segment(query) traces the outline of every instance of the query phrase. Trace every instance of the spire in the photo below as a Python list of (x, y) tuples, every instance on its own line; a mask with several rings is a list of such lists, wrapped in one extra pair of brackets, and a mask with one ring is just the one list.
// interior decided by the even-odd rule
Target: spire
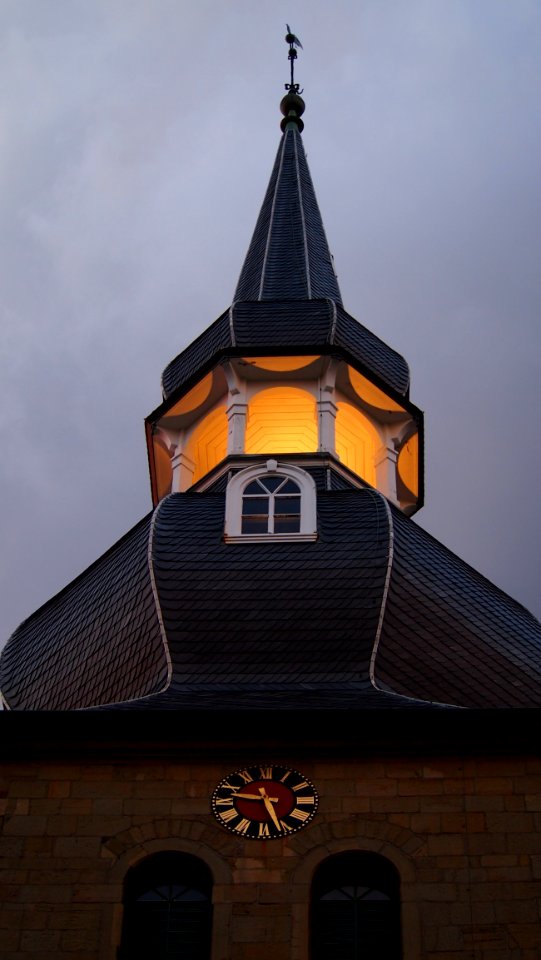
[(294, 82), (294, 64), (297, 57), (296, 47), (303, 47), (287, 25), (286, 41), (289, 45), (288, 57), (291, 69), (291, 82), (285, 85), (287, 92), (280, 105), (283, 116), (281, 126), (283, 133), (270, 180), (234, 296), (234, 301), (261, 300), (308, 300), (329, 298), (341, 304), (341, 296), (301, 137), (304, 125), (301, 117), (306, 107), (299, 91), (299, 84)]

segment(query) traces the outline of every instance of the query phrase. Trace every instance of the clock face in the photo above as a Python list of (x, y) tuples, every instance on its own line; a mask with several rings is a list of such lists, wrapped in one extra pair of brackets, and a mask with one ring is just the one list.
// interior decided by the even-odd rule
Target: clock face
[(250, 839), (267, 839), (284, 837), (303, 828), (313, 819), (318, 805), (318, 797), (313, 784), (297, 771), (278, 765), (256, 765), (237, 770), (226, 778), (217, 786), (212, 798), (212, 809), (220, 824), (232, 832)]

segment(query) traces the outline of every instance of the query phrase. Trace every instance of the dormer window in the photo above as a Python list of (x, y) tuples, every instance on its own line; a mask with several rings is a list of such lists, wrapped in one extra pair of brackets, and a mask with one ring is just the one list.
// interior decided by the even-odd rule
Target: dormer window
[(253, 533), (299, 533), (301, 520), (301, 492), (298, 484), (288, 478), (279, 475), (262, 477), (250, 482), (244, 490), (242, 508), (242, 521), (241, 530), (242, 534)]
[(304, 470), (289, 464), (279, 464), (274, 460), (269, 460), (265, 463), (252, 466), (234, 475), (228, 485), (226, 495), (226, 509), (225, 540), (230, 541), (263, 541), (270, 540), (315, 539), (317, 534), (316, 517), (316, 493), (314, 481)]

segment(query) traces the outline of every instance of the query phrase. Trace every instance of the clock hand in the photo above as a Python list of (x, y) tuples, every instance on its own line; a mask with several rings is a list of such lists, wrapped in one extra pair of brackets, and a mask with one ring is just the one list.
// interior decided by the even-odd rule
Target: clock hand
[(273, 806), (272, 807), (273, 798), (269, 798), (266, 793), (265, 788), (259, 787), (259, 791), (263, 800), (265, 807), (278, 831), (281, 831), (281, 826), (280, 822), (277, 817), (276, 813)]
[[(256, 800), (260, 800), (264, 799), (263, 794), (258, 795), (246, 793), (242, 793), (238, 792), (235, 796), (242, 799)], [(274, 798), (270, 797), (269, 800), (274, 803), (278, 803), (278, 798)]]

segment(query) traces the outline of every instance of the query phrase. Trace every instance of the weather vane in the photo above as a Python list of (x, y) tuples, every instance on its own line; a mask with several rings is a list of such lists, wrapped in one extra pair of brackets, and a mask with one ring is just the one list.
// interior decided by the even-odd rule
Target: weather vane
[(291, 77), (291, 81), (289, 84), (285, 83), (285, 89), (290, 92), (296, 94), (303, 93), (299, 89), (299, 84), (294, 82), (294, 65), (297, 58), (297, 53), (296, 46), (302, 49), (302, 44), (296, 35), (291, 30), (289, 24), (286, 24), (287, 32), (285, 39), (289, 46), (288, 58), (290, 62)]

